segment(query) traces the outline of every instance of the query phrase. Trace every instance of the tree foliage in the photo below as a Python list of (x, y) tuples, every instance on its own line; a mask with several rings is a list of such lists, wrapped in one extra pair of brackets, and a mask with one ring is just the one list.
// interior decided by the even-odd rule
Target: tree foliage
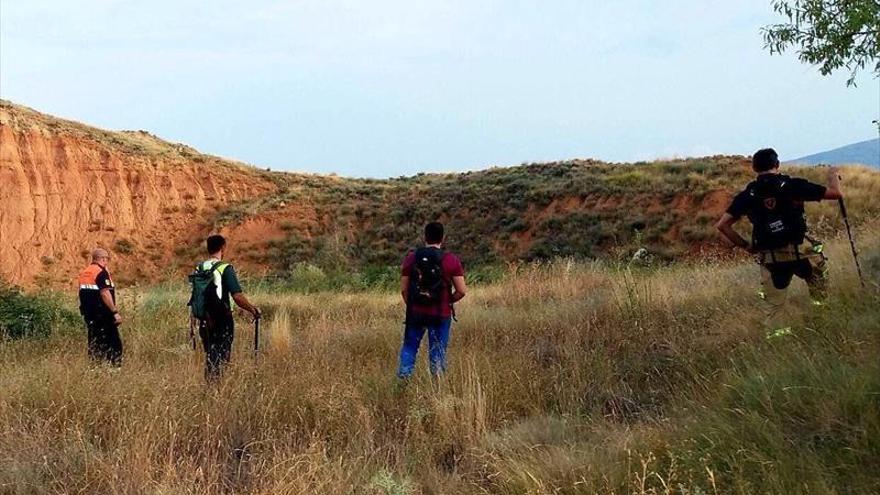
[(773, 10), (786, 17), (789, 22), (765, 26), (762, 30), (766, 47), (773, 53), (781, 53), (790, 48), (796, 48), (800, 61), (819, 66), (821, 75), (827, 75), (840, 68), (845, 68), (851, 73), (846, 85), (854, 85), (857, 73), (871, 64), (876, 78), (880, 75), (880, 0), (773, 0)]

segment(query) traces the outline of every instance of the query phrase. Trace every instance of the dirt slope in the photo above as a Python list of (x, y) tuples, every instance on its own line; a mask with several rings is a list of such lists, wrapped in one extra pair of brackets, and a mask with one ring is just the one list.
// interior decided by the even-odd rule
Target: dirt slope
[[(0, 278), (27, 286), (70, 287), (90, 250), (98, 245), (110, 249), (117, 280), (129, 284), (182, 278), (193, 261), (202, 257), (204, 235), (217, 230), (233, 239), (231, 257), (243, 273), (287, 273), (300, 262), (308, 262), (326, 270), (348, 271), (397, 264), (403, 252), (418, 243), (423, 223), (438, 219), (448, 225), (448, 247), (460, 254), (468, 266), (561, 256), (626, 258), (638, 247), (646, 247), (667, 260), (722, 251), (711, 223), (723, 212), (735, 191), (750, 181), (749, 160), (741, 156), (720, 156), (630, 164), (613, 164), (584, 160), (532, 164), (457, 174), (427, 174), (384, 180), (270, 172), (197, 152), (188, 146), (166, 142), (146, 132), (111, 132), (44, 115), (22, 106), (0, 101), (0, 274)], [(880, 172), (853, 167), (844, 173), (848, 206), (857, 225), (880, 218)], [(841, 227), (835, 203), (807, 208), (819, 235), (835, 235)], [(797, 169), (797, 174), (822, 182), (822, 172), (817, 169)]]
[(0, 277), (23, 285), (44, 284), (56, 286), (71, 282), (89, 250), (97, 245), (112, 249), (116, 271), (128, 281), (160, 279), (176, 248), (200, 230), (204, 218), (229, 202), (255, 198), (274, 192), (278, 186), (264, 173), (232, 162), (200, 154), (188, 147), (169, 143), (143, 132), (113, 133), (50, 117), (20, 106), (2, 102), (0, 108), (0, 243)]

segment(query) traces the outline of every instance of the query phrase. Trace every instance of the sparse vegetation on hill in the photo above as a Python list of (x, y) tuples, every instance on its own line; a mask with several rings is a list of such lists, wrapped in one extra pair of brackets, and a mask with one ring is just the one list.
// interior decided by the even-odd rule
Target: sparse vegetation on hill
[(41, 113), (25, 106), (15, 104), (7, 100), (0, 100), (0, 123), (17, 131), (41, 132), (50, 137), (60, 135), (71, 137), (85, 138), (101, 144), (113, 150), (135, 155), (143, 155), (160, 158), (178, 158), (194, 160), (198, 162), (215, 161), (222, 161), (226, 164), (235, 163), (230, 160), (207, 155), (186, 144), (169, 142), (145, 130), (136, 130), (114, 131), (97, 128), (76, 121), (64, 119)]
[[(732, 195), (753, 178), (747, 160), (742, 157), (712, 157), (664, 162), (621, 164), (581, 161), (526, 165), (460, 174), (422, 174), (412, 177), (387, 180), (344, 179), (318, 176), (280, 175), (281, 193), (234, 205), (220, 212), (212, 223), (248, 246), (241, 254), (282, 274), (301, 262), (317, 264), (323, 268), (381, 266), (398, 263), (401, 253), (419, 242), (422, 225), (437, 218), (447, 224), (450, 234), (447, 245), (472, 266), (521, 260), (549, 259), (560, 256), (583, 258), (627, 258), (637, 247), (646, 247), (666, 259), (688, 257), (702, 250), (714, 251), (720, 245), (712, 225), (726, 207)], [(845, 170), (847, 200), (859, 223), (878, 218), (880, 206), (870, 200), (880, 192), (880, 173), (853, 166)], [(808, 207), (818, 236), (831, 236), (842, 227), (834, 203)], [(822, 173), (809, 168), (794, 168), (789, 171), (822, 183)], [(257, 223), (276, 225), (256, 239), (246, 226)]]
[[(111, 132), (59, 119), (7, 102), (0, 102), (0, 132), (14, 192), (0, 204), (0, 232), (13, 246), (0, 254), (2, 276), (22, 285), (67, 286), (83, 261), (81, 253), (100, 245), (116, 252), (115, 273), (122, 284), (182, 279), (203, 253), (202, 241), (207, 234), (219, 230), (231, 239), (233, 259), (242, 273), (260, 276), (269, 273), (286, 280), (310, 266), (319, 269), (334, 286), (372, 286), (377, 275), (393, 271), (404, 251), (420, 243), (423, 223), (438, 219), (448, 224), (448, 247), (460, 253), (469, 268), (569, 256), (580, 259), (626, 259), (638, 248), (648, 248), (657, 261), (716, 256), (720, 242), (711, 227), (734, 193), (751, 179), (747, 158), (722, 156), (630, 164), (610, 164), (589, 160), (524, 165), (458, 174), (427, 174), (383, 180), (269, 172), (200, 153), (143, 132)], [(880, 217), (880, 206), (870, 200), (880, 194), (880, 172), (855, 167), (844, 170), (844, 187), (853, 220), (858, 224)], [(819, 236), (831, 236), (841, 228), (834, 204), (808, 207)], [(820, 181), (822, 174), (806, 168), (794, 171)], [(22, 252), (46, 261), (39, 265), (27, 263)], [(73, 212), (58, 203), (62, 197), (77, 207)], [(343, 280), (354, 271), (361, 275), (348, 282)], [(32, 195), (31, 201), (20, 201), (17, 195)], [(83, 207), (98, 202), (102, 208)]]

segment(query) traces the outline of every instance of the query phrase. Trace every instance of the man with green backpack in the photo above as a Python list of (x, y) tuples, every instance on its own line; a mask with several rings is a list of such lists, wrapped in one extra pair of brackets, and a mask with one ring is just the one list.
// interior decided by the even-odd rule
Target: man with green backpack
[(206, 356), (205, 363), (205, 375), (207, 381), (214, 382), (221, 376), (223, 369), (230, 359), (234, 333), (234, 323), (230, 298), (236, 305), (252, 314), (255, 319), (259, 319), (261, 315), (260, 310), (249, 302), (243, 292), (232, 265), (223, 259), (227, 244), (225, 238), (220, 235), (212, 235), (207, 238), (207, 248), (210, 258), (198, 264), (189, 278), (192, 286), (192, 292), (189, 304), (192, 317), (199, 321), (199, 332)]

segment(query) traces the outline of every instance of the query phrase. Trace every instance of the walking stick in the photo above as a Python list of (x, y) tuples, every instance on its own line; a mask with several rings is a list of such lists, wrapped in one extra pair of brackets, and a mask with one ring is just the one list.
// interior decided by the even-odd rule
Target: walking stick
[(194, 351), (195, 353), (196, 349), (196, 344), (194, 330), (194, 320), (192, 315), (190, 315), (189, 318), (189, 338), (193, 352)]
[(256, 360), (259, 350), (259, 335), (260, 317), (259, 315), (254, 318), (254, 357)]
[(845, 225), (853, 257), (855, 262), (860, 283), (864, 289), (865, 285), (858, 256), (858, 253), (851, 230), (850, 224), (848, 218), (847, 212), (843, 198), (839, 198), (838, 202)]

